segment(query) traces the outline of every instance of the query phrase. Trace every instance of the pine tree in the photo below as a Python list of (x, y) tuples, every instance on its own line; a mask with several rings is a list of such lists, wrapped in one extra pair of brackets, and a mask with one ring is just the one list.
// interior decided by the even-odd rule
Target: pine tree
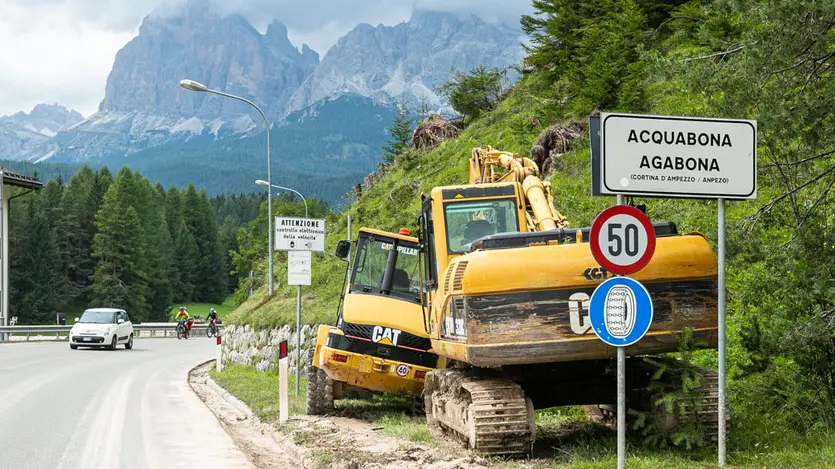
[(199, 263), (199, 250), (195, 239), (183, 220), (181, 220), (176, 239), (175, 247), (176, 269), (178, 273), (177, 279), (174, 285), (174, 298), (180, 302), (186, 302), (194, 299), (195, 291), (195, 285), (197, 281), (197, 274)]
[(391, 138), (388, 143), (383, 148), (385, 154), (383, 160), (390, 164), (394, 162), (396, 157), (403, 154), (410, 147), (413, 130), (411, 126), (412, 122), (409, 118), (405, 102), (399, 101), (397, 111), (397, 117), (395, 118), (389, 131)]
[(95, 268), (95, 261), (91, 256), (92, 242), (95, 231), (95, 215), (99, 202), (93, 193), (97, 176), (90, 168), (85, 166), (74, 174), (65, 188), (60, 204), (58, 227), (58, 233), (63, 262), (62, 271), (66, 286), (66, 304), (83, 304), (88, 303), (87, 289), (91, 282), (91, 278)]
[(140, 320), (148, 317), (148, 309), (146, 301), (147, 287), (147, 275), (142, 269), (144, 262), (143, 236), (139, 217), (133, 206), (121, 207), (120, 200), (126, 200), (125, 191), (120, 190), (119, 180), (109, 188), (105, 195), (102, 207), (96, 217), (97, 232), (93, 241), (93, 256), (98, 260), (91, 288), (92, 300), (96, 305), (126, 308), (130, 314)]
[(12, 278), (14, 287), (10, 304), (14, 305), (12, 313), (18, 315), (20, 322), (38, 323), (53, 323), (55, 307), (64, 299), (62, 294), (63, 284), (61, 272), (61, 256), (53, 228), (47, 215), (48, 207), (41, 201), (36, 199), (26, 205), (26, 216), (28, 220), (23, 231), (13, 234), (25, 236), (15, 238), (21, 242), (20, 250), (22, 255), (11, 259), (16, 273)]

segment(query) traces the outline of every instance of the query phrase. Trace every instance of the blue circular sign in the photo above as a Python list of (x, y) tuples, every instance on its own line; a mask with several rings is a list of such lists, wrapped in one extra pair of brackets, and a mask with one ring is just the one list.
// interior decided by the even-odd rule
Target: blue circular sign
[(648, 331), (652, 322), (653, 308), (651, 297), (645, 287), (639, 282), (627, 277), (613, 277), (601, 283), (594, 291), (590, 300), (589, 317), (592, 328), (597, 336), (607, 344), (618, 347), (623, 347), (633, 344), (642, 338)]

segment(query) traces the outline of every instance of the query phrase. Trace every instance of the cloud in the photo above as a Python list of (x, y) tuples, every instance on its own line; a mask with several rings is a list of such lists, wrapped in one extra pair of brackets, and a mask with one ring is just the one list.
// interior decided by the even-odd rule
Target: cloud
[(132, 31), (120, 31), (95, 28), (82, 22), (66, 21), (62, 15), (66, 12), (61, 5), (39, 4), (35, 7), (0, 1), (0, 44), (4, 44), (0, 56), (0, 116), (23, 110), (29, 112), (37, 103), (59, 103), (77, 110), (86, 116), (94, 112), (103, 95), (104, 86), (116, 53), (133, 35)]
[(415, 8), (462, 14), (475, 14), (489, 22), (518, 26), (519, 15), (532, 11), (528, 0), (311, 0), (304, 1), (292, 0), (0, 0), (0, 44), (4, 45), (0, 52), (0, 116), (30, 109), (36, 104), (57, 102), (88, 116), (94, 112), (103, 96), (106, 81), (116, 54), (137, 32), (142, 19), (153, 11), (168, 13), (179, 10), (187, 1), (213, 1), (221, 12), (241, 14), (263, 33), (274, 18), (287, 25), (290, 40), (299, 47), (305, 42), (323, 57), (329, 47), (358, 23), (393, 25), (408, 20)]

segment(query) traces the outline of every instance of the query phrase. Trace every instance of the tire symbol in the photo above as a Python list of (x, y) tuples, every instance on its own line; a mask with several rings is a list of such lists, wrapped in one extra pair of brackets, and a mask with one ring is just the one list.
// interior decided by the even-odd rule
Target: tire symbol
[(607, 294), (604, 306), (604, 319), (606, 328), (611, 335), (618, 338), (623, 338), (629, 335), (634, 326), (635, 320), (635, 316), (636, 302), (634, 294), (630, 288), (623, 286), (614, 286)]

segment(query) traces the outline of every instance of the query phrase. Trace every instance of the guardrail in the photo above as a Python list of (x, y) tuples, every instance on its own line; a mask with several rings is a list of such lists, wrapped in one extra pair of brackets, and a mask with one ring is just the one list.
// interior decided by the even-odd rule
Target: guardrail
[[(26, 341), (30, 341), (32, 335), (42, 336), (55, 334), (55, 339), (50, 338), (49, 340), (66, 340), (70, 331), (73, 326), (69, 325), (17, 325), (13, 326), (0, 326), (0, 341), (9, 334), (13, 334), (17, 336), (21, 336), (25, 333)], [(134, 324), (133, 327), (136, 337), (176, 337), (176, 329), (177, 323), (174, 322), (170, 323), (156, 323)], [(191, 336), (200, 335), (205, 335), (209, 323), (194, 323), (192, 326)], [(225, 326), (219, 323), (218, 328), (221, 332)], [(158, 334), (159, 330), (164, 333)], [(62, 334), (65, 338), (60, 338)]]

